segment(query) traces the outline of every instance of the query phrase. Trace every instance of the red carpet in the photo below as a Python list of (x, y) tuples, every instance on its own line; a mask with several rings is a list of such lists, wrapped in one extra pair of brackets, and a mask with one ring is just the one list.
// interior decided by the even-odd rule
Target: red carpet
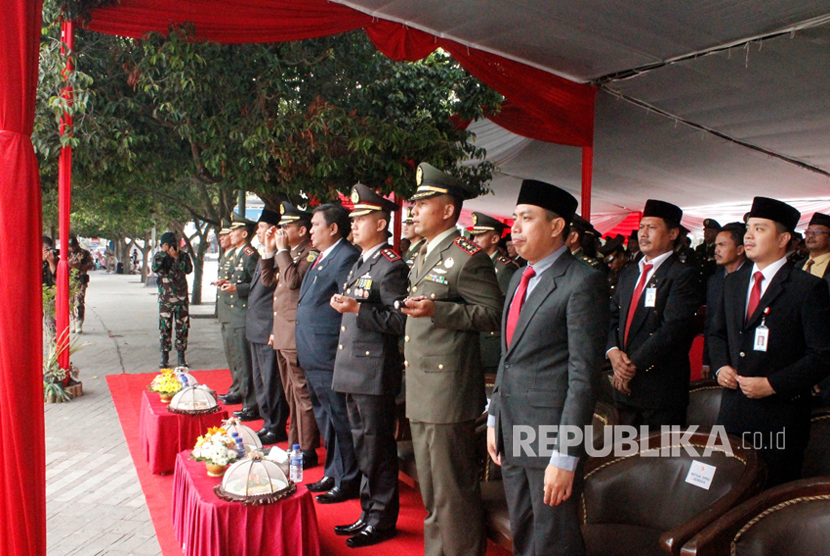
[[(156, 373), (109, 375), (107, 380), (119, 418), (148, 506), (162, 552), (166, 556), (179, 556), (182, 552), (174, 537), (171, 516), (173, 475), (161, 476), (153, 475), (144, 459), (138, 436), (139, 405), (142, 392), (151, 381)], [(354, 500), (339, 504), (326, 506), (316, 505), (322, 556), (329, 556), (366, 553), (371, 551), (373, 556), (396, 556), (405, 555), (418, 556), (423, 554), (423, 520), (426, 515), (419, 492), (402, 482), (400, 486), (400, 511), (397, 537), (375, 546), (353, 550), (345, 546), (345, 537), (335, 536), (333, 526), (354, 522), (360, 515), (359, 501)], [(231, 381), (227, 370), (193, 371), (194, 378), (221, 393), (227, 391)], [(304, 473), (304, 483), (315, 482), (322, 477), (323, 467), (319, 466)], [(490, 544), (487, 556), (504, 556), (510, 553), (500, 547)], [(261, 426), (261, 421), (245, 423), (257, 431)], [(317, 454), (321, 462), (325, 460), (325, 451), (321, 447)], [(234, 410), (241, 406), (230, 406)], [(287, 448), (284, 442), (280, 447)]]

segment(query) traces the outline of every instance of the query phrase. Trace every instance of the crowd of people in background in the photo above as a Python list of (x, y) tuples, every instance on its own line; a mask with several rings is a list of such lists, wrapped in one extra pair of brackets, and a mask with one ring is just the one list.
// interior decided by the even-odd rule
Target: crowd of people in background
[[(787, 445), (758, 448), (768, 470), (767, 488), (799, 477), (812, 405), (830, 402), (830, 336), (830, 216), (816, 212), (802, 237), (794, 231), (801, 213), (783, 201), (757, 196), (742, 222), (704, 221), (704, 242), (692, 249), (681, 208), (662, 200), (647, 200), (638, 230), (606, 238), (576, 213), (577, 199), (559, 187), (534, 180), (523, 180), (510, 227), (501, 219), (476, 211), (467, 237), (457, 227), (463, 203), (478, 193), (467, 183), (426, 163), (418, 166), (415, 194), (404, 218), (400, 253), (389, 241), (392, 215), (399, 207), (363, 184), (353, 186), (351, 213), (340, 204), (323, 204), (308, 212), (284, 201), (276, 212), (266, 208), (256, 223), (233, 213), (220, 229), (217, 312), (232, 385), (221, 401), (242, 406), (234, 415), (242, 421), (264, 420), (258, 434), (265, 446), (285, 441), (302, 449), (305, 468), (324, 465), (323, 479), (307, 485), (321, 505), (359, 498), (362, 510), (353, 522), (334, 527), (350, 547), (371, 546), (395, 536), (399, 509), (395, 397), (404, 392), (421, 494), (427, 513), (423, 526), (426, 554), (481, 555), (486, 549), (479, 479), (477, 420), (486, 415), (488, 457), (502, 468), (515, 554), (584, 554), (577, 513), (585, 448), (553, 441), (552, 450), (515, 451), (516, 426), (588, 426), (600, 391), (608, 391), (623, 424), (657, 430), (665, 426), (685, 426), (691, 370), (689, 352), (697, 334), (704, 334), (703, 371), (725, 389), (718, 422), (729, 434), (787, 432)], [(185, 366), (189, 321), (186, 277), (193, 263), (173, 233), (167, 232), (153, 261), (159, 289), (160, 368), (171, 366), (170, 351), (176, 348), (178, 366)], [(84, 277), (93, 261), (73, 238), (67, 260)], [(44, 283), (54, 279), (58, 254), (44, 236)], [(73, 330), (83, 331), (83, 287), (73, 310)], [(316, 449), (322, 440), (326, 459), (319, 463)], [(487, 404), (485, 377), (494, 384)], [(262, 250), (250, 245), (256, 235)]]

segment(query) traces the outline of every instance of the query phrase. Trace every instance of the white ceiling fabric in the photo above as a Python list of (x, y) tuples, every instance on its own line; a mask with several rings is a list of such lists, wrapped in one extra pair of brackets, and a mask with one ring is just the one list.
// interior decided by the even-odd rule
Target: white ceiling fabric
[[(695, 2), (592, 0), (568, 1), (560, 0), (334, 0), (365, 12), (532, 65), (579, 82), (596, 82), (602, 86), (596, 101), (592, 220), (618, 218), (620, 214), (640, 210), (647, 198), (659, 198), (681, 205), (689, 216), (704, 217), (697, 208), (718, 212), (712, 205), (748, 205), (755, 194), (787, 199), (815, 199), (816, 206), (830, 206), (830, 0), (703, 0)], [(509, 217), (522, 178), (535, 178), (563, 186), (579, 198), (581, 185), (581, 149), (522, 139), (487, 121), (474, 123), (471, 128), (500, 170), (491, 184), (496, 193), (467, 202), (465, 208)]]

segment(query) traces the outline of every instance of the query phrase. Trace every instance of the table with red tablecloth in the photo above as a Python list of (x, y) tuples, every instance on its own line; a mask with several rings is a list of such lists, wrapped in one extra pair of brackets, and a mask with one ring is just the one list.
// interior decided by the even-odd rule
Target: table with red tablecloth
[(166, 474), (174, 471), (176, 456), (182, 450), (192, 450), (198, 437), (204, 434), (209, 427), (219, 426), (229, 417), (226, 408), (213, 413), (198, 415), (188, 415), (172, 413), (167, 410), (168, 405), (161, 402), (158, 394), (144, 390), (139, 415), (139, 438), (144, 454), (153, 474)]
[(189, 450), (177, 455), (174, 476), (172, 518), (176, 538), (186, 556), (320, 556), (320, 547), (317, 520), (311, 493), (302, 485), (297, 485), (297, 492), (272, 504), (260, 505), (247, 505), (237, 502), (227, 502), (217, 497), (213, 488), (223, 480), (208, 476), (204, 462), (189, 459)]

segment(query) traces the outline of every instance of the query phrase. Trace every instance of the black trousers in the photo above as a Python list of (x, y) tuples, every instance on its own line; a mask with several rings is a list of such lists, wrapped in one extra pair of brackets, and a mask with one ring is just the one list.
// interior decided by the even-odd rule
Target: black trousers
[(264, 421), (263, 429), (276, 433), (285, 433), (289, 414), (288, 406), (277, 366), (276, 353), (271, 345), (250, 342), (251, 349), (253, 380), (259, 412)]
[(359, 489), (360, 472), (357, 463), (344, 394), (333, 391), (332, 386), (333, 370), (305, 369), (308, 388), (316, 421), (324, 440), (326, 451), (326, 459), (324, 467), (324, 474), (335, 479), (335, 485), (344, 490)]
[(358, 466), (363, 476), (360, 488), (361, 512), (361, 520), (379, 529), (393, 529), (396, 525), (399, 509), (397, 443), (394, 436), (395, 428), (395, 397), (391, 395), (374, 395), (345, 393), (345, 397)]
[(580, 556), (585, 554), (585, 548), (578, 517), (577, 510), (582, 491), (582, 465), (577, 466), (572, 493), (569, 499), (557, 506), (552, 507), (544, 503), (544, 468), (534, 468), (511, 465), (503, 459), (502, 472), (513, 538), (513, 554), (524, 556)]

